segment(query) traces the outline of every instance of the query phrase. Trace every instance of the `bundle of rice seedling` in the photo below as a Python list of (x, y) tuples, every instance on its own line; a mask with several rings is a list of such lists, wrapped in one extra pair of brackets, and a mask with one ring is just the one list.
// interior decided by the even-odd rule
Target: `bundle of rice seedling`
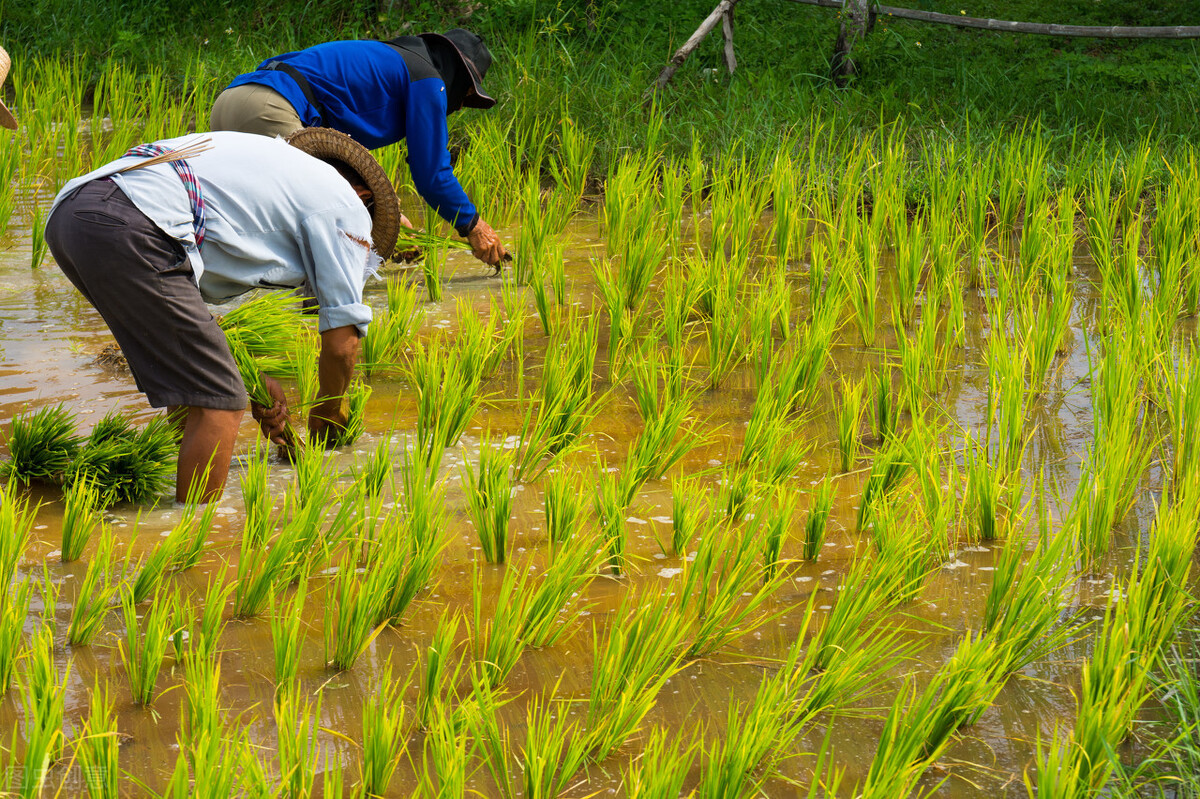
[(300, 337), (299, 333), (305, 323), (301, 313), (302, 299), (293, 292), (265, 292), (233, 309), (219, 319), (218, 323), (228, 338), (236, 338), (245, 345), (250, 354), (256, 357), (284, 357), (292, 354)]
[(121, 502), (137, 503), (149, 501), (168, 489), (174, 476), (179, 432), (166, 416), (159, 416), (141, 429), (135, 428), (128, 417), (114, 411), (107, 415), (96, 426), (67, 471), (67, 481), (72, 484), (84, 480), (90, 481), (99, 493), (101, 506), (106, 506)]
[(79, 450), (83, 438), (76, 433), (74, 416), (61, 404), (16, 417), (12, 421), (6, 441), (11, 458), (0, 467), (0, 472), (4, 478), (27, 484), (34, 480), (57, 481), (61, 479)]

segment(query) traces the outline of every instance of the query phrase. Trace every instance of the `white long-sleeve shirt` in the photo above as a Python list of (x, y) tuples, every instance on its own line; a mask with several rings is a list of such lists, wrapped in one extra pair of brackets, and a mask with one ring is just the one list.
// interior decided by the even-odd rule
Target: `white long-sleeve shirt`
[(138, 157), (124, 157), (67, 183), (56, 198), (51, 214), (63, 198), (86, 182), (110, 176), (131, 201), (164, 232), (181, 243), (187, 251), (199, 289), (206, 302), (223, 303), (254, 288), (296, 288), (308, 282), (319, 303), (319, 331), (355, 324), (364, 335), (372, 316), (362, 297), (364, 281), (380, 262), (370, 248), (372, 224), (369, 213), (351, 186), (333, 167), (277, 139), (238, 132), (208, 132), (156, 142), (175, 150), (209, 137), (213, 148), (187, 159), (200, 186), (206, 209), (206, 236), (200, 248), (195, 245), (192, 209), (185, 188), (169, 162), (116, 174), (121, 169), (146, 159)]

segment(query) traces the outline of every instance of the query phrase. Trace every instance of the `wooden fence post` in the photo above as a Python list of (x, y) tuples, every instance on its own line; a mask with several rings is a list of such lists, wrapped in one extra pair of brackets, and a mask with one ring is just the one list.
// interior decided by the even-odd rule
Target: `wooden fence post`
[(874, 19), (871, 10), (871, 0), (843, 0), (839, 31), (831, 61), (831, 76), (836, 86), (840, 88), (846, 86), (850, 77), (854, 75), (857, 70), (852, 58), (851, 53), (857, 41), (864, 38), (873, 26)]

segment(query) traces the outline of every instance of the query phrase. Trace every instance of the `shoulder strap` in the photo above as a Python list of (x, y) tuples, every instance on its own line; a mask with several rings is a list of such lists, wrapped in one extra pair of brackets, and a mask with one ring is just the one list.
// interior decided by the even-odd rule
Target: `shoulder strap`
[(307, 80), (303, 74), (287, 63), (273, 60), (267, 63), (263, 68), (265, 70), (282, 72), (287, 75), (297, 84), (305, 98), (315, 110), (320, 118), (319, 124), (324, 125), (325, 112), (322, 104), (317, 101)]

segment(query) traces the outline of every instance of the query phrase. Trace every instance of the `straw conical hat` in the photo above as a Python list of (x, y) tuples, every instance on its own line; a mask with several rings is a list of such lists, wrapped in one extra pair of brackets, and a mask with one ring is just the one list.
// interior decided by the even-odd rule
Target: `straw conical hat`
[[(10, 109), (9, 110), (0, 99), (0, 126), (12, 129), (17, 129), (17, 122)], [(0, 88), (1, 90), (8, 75), (11, 63), (10, 58), (6, 50), (0, 47)]]
[(288, 143), (317, 158), (342, 162), (359, 175), (373, 194), (372, 221), (372, 237), (375, 250), (383, 258), (391, 258), (398, 237), (401, 215), (398, 198), (391, 182), (383, 169), (366, 148), (356, 142), (346, 134), (327, 128), (313, 127), (300, 129), (285, 138)]

